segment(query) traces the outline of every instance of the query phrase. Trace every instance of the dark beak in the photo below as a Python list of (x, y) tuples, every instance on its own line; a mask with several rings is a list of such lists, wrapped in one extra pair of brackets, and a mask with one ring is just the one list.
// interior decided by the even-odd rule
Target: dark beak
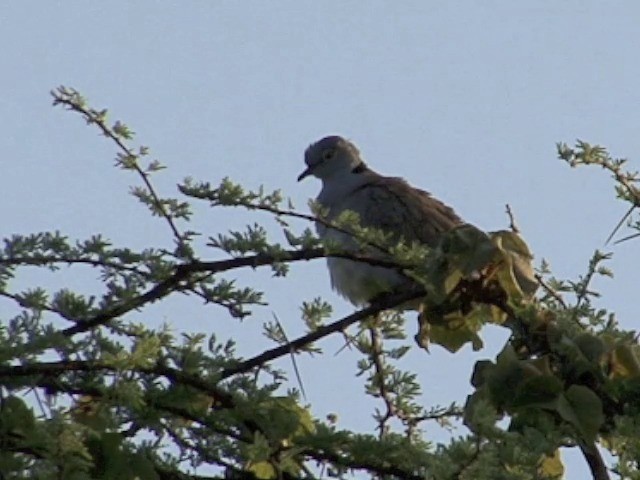
[(297, 180), (298, 182), (302, 180), (308, 176), (312, 174), (313, 167), (309, 166), (298, 176)]

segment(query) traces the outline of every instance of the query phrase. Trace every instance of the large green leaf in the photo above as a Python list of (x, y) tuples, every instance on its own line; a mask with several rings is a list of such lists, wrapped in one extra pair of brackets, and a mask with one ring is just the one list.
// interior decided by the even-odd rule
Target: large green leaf
[(555, 375), (537, 375), (525, 379), (518, 385), (514, 393), (514, 397), (511, 404), (512, 408), (516, 408), (524, 406), (545, 406), (556, 400), (563, 390), (562, 382)]
[(483, 343), (477, 332), (479, 331), (481, 325), (476, 322), (472, 321), (469, 317), (458, 312), (454, 312), (450, 314), (440, 318), (437, 323), (428, 320), (426, 314), (421, 314), (419, 318), (419, 331), (416, 337), (417, 343), (422, 347), (428, 350), (430, 342), (443, 347), (452, 353), (456, 352), (467, 343), (471, 343), (473, 350), (476, 351), (482, 348)]
[(604, 417), (601, 400), (592, 390), (584, 386), (578, 385), (571, 385), (563, 395), (559, 397), (558, 406), (557, 410), (561, 417), (575, 427), (587, 443), (593, 443), (596, 439), (599, 430), (604, 422)]

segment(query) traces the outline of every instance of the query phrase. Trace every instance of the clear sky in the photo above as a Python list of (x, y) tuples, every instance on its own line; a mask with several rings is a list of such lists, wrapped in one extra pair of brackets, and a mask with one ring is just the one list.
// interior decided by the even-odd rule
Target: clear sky
[[(509, 203), (537, 259), (547, 258), (557, 276), (574, 278), (584, 271), (594, 248), (599, 248), (626, 208), (614, 199), (612, 184), (601, 170), (572, 170), (556, 158), (554, 142), (580, 139), (608, 146), (613, 154), (636, 160), (640, 145), (640, 59), (640, 4), (634, 1), (487, 1), (321, 2), (296, 0), (273, 2), (101, 2), (93, 1), (3, 2), (0, 8), (0, 123), (2, 235), (57, 229), (79, 239), (101, 231), (119, 245), (166, 245), (170, 236), (164, 224), (150, 217), (126, 192), (135, 179), (112, 167), (113, 147), (71, 114), (50, 107), (49, 90), (61, 83), (81, 90), (95, 107), (109, 107), (114, 119), (122, 119), (169, 169), (156, 178), (162, 193), (175, 193), (175, 184), (187, 175), (217, 183), (224, 175), (251, 187), (281, 188), (302, 211), (320, 187), (316, 180), (296, 183), (306, 145), (327, 134), (341, 133), (356, 142), (370, 166), (382, 173), (402, 176), (455, 207), (462, 217), (487, 230), (507, 227), (504, 205)], [(276, 314), (292, 337), (301, 332), (298, 304), (320, 294), (336, 303), (336, 317), (353, 309), (331, 291), (322, 261), (294, 265), (291, 277), (272, 281), (267, 273), (245, 271), (238, 280), (265, 290), (272, 304), (238, 327), (222, 313), (179, 300), (168, 309), (153, 309), (153, 322), (168, 321), (192, 331), (213, 331), (242, 338), (238, 349), (248, 356), (269, 344), (260, 337), (260, 324)], [(347, 351), (335, 356), (341, 341), (333, 338), (320, 344), (329, 355), (299, 360), (308, 397), (318, 417), (335, 410), (346, 428), (371, 429), (371, 402), (363, 397), (360, 378), (355, 378), (355, 356)], [(487, 348), (477, 354), (415, 351), (407, 363), (420, 371), (427, 404), (465, 400), (474, 358), (493, 358), (504, 342), (505, 331), (486, 329)], [(616, 279), (595, 282), (605, 295), (603, 304), (614, 308), (627, 328), (634, 328), (640, 244), (636, 241), (613, 247)], [(195, 226), (212, 235), (268, 217), (200, 208)], [(581, 459), (572, 459), (569, 479), (585, 475)]]

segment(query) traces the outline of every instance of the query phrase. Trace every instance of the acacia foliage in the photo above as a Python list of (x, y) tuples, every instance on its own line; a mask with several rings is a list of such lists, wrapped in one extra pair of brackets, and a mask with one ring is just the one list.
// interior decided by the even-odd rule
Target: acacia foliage
[[(335, 245), (321, 245), (309, 229), (297, 232), (287, 224), (290, 218), (322, 222), (320, 208), (314, 216), (298, 212), (278, 192), (250, 191), (226, 178), (217, 185), (187, 179), (179, 186), (180, 197), (163, 196), (154, 188), (153, 177), (164, 165), (149, 159), (149, 148), (133, 145), (133, 133), (123, 122), (109, 120), (106, 110), (93, 109), (76, 90), (61, 87), (52, 92), (54, 103), (80, 115), (116, 147), (116, 166), (135, 175), (134, 197), (165, 223), (174, 248), (149, 247), (141, 250), (114, 245), (102, 235), (75, 241), (56, 231), (6, 237), (0, 255), (0, 295), (13, 312), (0, 318), (0, 478), (78, 479), (335, 478), (436, 479), (542, 479), (562, 476), (561, 447), (579, 448), (595, 479), (639, 478), (640, 444), (640, 352), (634, 332), (621, 330), (613, 314), (593, 306), (592, 278), (611, 275), (605, 264), (610, 255), (596, 251), (584, 275), (574, 281), (554, 278), (543, 263), (534, 275), (526, 245), (515, 232), (482, 233), (465, 227), (447, 234), (436, 248), (390, 243), (387, 235), (357, 227), (357, 218), (343, 217), (332, 227), (347, 229), (361, 241), (361, 252), (343, 252)], [(291, 263), (334, 255), (401, 270), (416, 280), (417, 288), (388, 294), (348, 317), (333, 319), (331, 306), (319, 298), (301, 305), (307, 333), (295, 339), (287, 338), (278, 320), (264, 325), (264, 333), (275, 343), (272, 348), (241, 359), (234, 341), (222, 342), (215, 337), (181, 332), (176, 324), (154, 329), (138, 321), (149, 305), (185, 295), (203, 306), (221, 306), (231, 320), (249, 316), (253, 307), (268, 303), (268, 295), (232, 281), (234, 271), (243, 268), (270, 268), (274, 276), (286, 276)], [(315, 419), (288, 378), (271, 364), (276, 358), (314, 353), (322, 363), (320, 340), (331, 334), (342, 334), (362, 357), (353, 371), (366, 379), (364, 395), (375, 397), (382, 406), (374, 412), (377, 430), (367, 433), (343, 430), (336, 418)], [(423, 406), (416, 373), (403, 369), (402, 360), (409, 350), (436, 343), (454, 352), (467, 343), (480, 350), (483, 324), (494, 323), (510, 330), (510, 338), (498, 356), (468, 367), (474, 394), (445, 406)], [(194, 202), (205, 202), (213, 208), (240, 207), (268, 212), (281, 224), (286, 244), (274, 242), (264, 227), (254, 224), (241, 231), (217, 231), (203, 247), (195, 241), (201, 233), (189, 229)], [(640, 204), (636, 176), (601, 148), (578, 142), (574, 148), (559, 143), (558, 155), (572, 166), (597, 164), (612, 173), (619, 197), (630, 204), (628, 228), (640, 232), (633, 209)], [(70, 270), (92, 268), (99, 276), (99, 288), (91, 296), (65, 287), (16, 289), (17, 280), (29, 266), (52, 271), (55, 279)], [(432, 420), (446, 425), (462, 419), (461, 434), (446, 443), (431, 442), (423, 426)], [(417, 332), (390, 308), (417, 299), (424, 303)], [(600, 455), (603, 448), (613, 454), (616, 464), (608, 471)], [(533, 295), (532, 278), (540, 288)]]

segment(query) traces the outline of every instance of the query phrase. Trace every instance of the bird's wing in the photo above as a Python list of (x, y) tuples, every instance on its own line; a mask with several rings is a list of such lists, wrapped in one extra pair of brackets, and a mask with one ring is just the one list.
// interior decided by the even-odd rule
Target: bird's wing
[(401, 178), (377, 176), (370, 181), (354, 190), (346, 196), (341, 204), (341, 210), (352, 210), (358, 214), (362, 226), (375, 228), (388, 232), (393, 232), (395, 236), (410, 243), (415, 241), (431, 246), (435, 245), (443, 233), (464, 223), (460, 217), (449, 207), (433, 197), (427, 192), (413, 187)]

